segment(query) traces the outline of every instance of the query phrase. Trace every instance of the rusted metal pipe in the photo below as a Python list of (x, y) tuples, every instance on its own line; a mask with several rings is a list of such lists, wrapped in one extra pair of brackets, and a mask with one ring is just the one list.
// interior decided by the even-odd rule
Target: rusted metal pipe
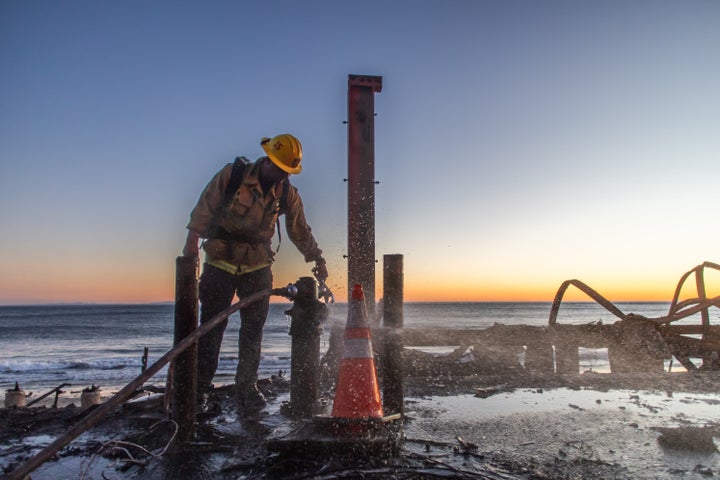
[(626, 314), (614, 305), (608, 300), (593, 289), (581, 281), (576, 279), (571, 279), (563, 282), (557, 292), (552, 305), (549, 320), (549, 325), (554, 327), (557, 323), (557, 317), (564, 293), (571, 284), (586, 294), (615, 316), (622, 320), (626, 318)]
[(92, 411), (64, 434), (16, 469), (9, 473), (1, 480), (21, 480), (53, 456), (61, 449), (81, 434), (99, 423), (101, 419), (115, 408), (133, 395), (136, 391), (140, 387), (163, 367), (186, 349), (195, 344), (197, 340), (229, 316), (240, 309), (271, 295), (278, 295), (292, 298), (296, 292), (296, 288), (291, 285), (283, 288), (263, 290), (248, 296), (227, 308), (192, 332), (155, 362), (151, 366), (104, 403)]
[[(194, 436), (195, 428), (197, 377), (197, 366), (198, 356), (197, 343), (193, 343), (173, 360), (172, 403), (172, 417), (178, 424), (177, 440), (181, 442), (187, 442)], [(175, 346), (198, 328), (198, 256), (181, 256), (176, 259), (176, 277), (174, 339)]]
[(348, 292), (352, 291), (352, 286), (356, 284), (363, 285), (371, 322), (375, 320), (375, 208), (374, 189), (375, 183), (374, 170), (374, 94), (382, 90), (382, 76), (349, 75), (348, 88), (348, 251)]
[[(668, 317), (672, 317), (681, 311), (686, 305), (695, 303), (707, 305), (708, 300), (705, 288), (704, 273), (705, 268), (710, 269), (720, 270), (720, 265), (711, 262), (705, 261), (683, 275), (677, 285), (675, 293), (668, 313)], [(686, 300), (683, 302), (678, 302), (680, 294), (683, 290), (684, 284), (688, 277), (694, 273), (696, 277), (696, 285), (699, 298)], [(699, 310), (701, 313), (702, 325), (706, 327), (710, 325), (709, 320), (709, 315), (707, 307)]]
[(404, 296), (403, 256), (398, 254), (384, 255), (383, 270), (383, 324), (384, 328), (383, 347), (383, 353), (380, 359), (381, 370), (383, 377), (383, 405), (385, 414), (404, 414), (404, 397), (403, 378), (404, 374), (402, 354), (403, 350), (402, 331), (404, 324), (403, 308)]

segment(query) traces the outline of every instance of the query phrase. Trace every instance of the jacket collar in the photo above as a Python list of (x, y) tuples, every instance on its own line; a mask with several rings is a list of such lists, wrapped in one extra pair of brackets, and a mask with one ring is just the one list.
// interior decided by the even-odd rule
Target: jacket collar
[[(262, 195), (262, 188), (259, 180), (260, 164), (265, 157), (260, 157), (250, 165), (250, 168), (248, 173), (243, 180), (243, 184), (249, 188), (255, 190)], [(269, 193), (275, 198), (279, 198), (282, 191), (282, 182), (276, 182), (273, 186)]]

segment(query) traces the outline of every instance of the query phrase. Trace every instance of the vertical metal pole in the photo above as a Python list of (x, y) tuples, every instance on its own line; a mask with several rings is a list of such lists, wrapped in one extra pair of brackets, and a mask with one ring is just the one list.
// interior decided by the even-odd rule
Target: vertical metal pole
[(348, 88), (348, 293), (354, 284), (361, 284), (364, 290), (369, 313), (374, 321), (375, 318), (375, 238), (374, 159), (374, 94), (382, 90), (382, 76), (349, 75)]
[(148, 359), (149, 353), (149, 347), (144, 347), (144, 351), (141, 362), (141, 373), (145, 371), (147, 368)]
[[(197, 377), (197, 341), (192, 346), (188, 348), (173, 361), (172, 402), (172, 415), (179, 427), (177, 438), (179, 442), (187, 442), (194, 436), (195, 428)], [(198, 327), (198, 257), (181, 256), (176, 259), (176, 286), (175, 309), (174, 344), (176, 345)]]
[(403, 312), (404, 296), (403, 256), (398, 254), (384, 255), (383, 268), (383, 325), (386, 331), (383, 353), (381, 360), (384, 377), (383, 386), (383, 394), (384, 410), (386, 414), (404, 414), (404, 398), (403, 379), (404, 373), (402, 357), (403, 348), (402, 335), (402, 329), (404, 325), (404, 316)]

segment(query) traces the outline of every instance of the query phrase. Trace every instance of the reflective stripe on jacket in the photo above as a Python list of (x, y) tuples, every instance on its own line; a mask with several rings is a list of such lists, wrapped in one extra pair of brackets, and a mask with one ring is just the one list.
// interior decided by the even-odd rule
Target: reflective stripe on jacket
[[(207, 239), (203, 246), (208, 263), (229, 264), (234, 265), (239, 273), (257, 269), (272, 263), (274, 255), (271, 244), (280, 207), (280, 198), (283, 186), (280, 182), (264, 195), (258, 179), (259, 160), (245, 167), (243, 179), (230, 204), (221, 212), (224, 195), (231, 176), (232, 164), (228, 164), (215, 175), (205, 188), (191, 214), (189, 223), (187, 227)], [(322, 253), (318, 246), (306, 221), (301, 197), (294, 186), (288, 185), (285, 225), (289, 237), (308, 262), (316, 260)], [(231, 238), (209, 238), (216, 217), (218, 226)]]

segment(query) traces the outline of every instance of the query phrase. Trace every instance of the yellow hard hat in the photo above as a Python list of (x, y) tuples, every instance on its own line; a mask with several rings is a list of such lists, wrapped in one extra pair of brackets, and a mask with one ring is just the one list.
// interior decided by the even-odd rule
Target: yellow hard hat
[(264, 137), (261, 141), (261, 145), (267, 155), (274, 164), (284, 171), (290, 174), (299, 174), (302, 170), (301, 162), (302, 160), (302, 146), (298, 139), (292, 135), (288, 134), (281, 134), (272, 138)]

